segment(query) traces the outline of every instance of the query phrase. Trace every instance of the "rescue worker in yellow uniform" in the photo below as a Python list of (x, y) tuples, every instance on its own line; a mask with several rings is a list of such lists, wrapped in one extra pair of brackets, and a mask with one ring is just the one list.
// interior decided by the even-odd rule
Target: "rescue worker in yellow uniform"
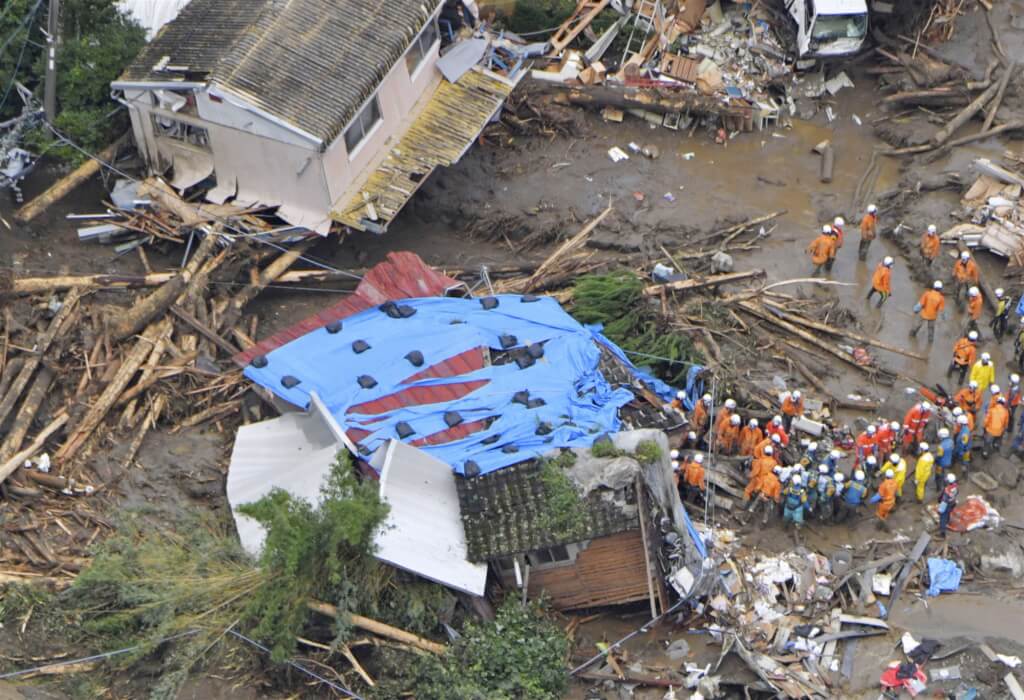
[(914, 476), (916, 487), (915, 492), (916, 500), (923, 504), (927, 483), (931, 477), (935, 461), (935, 457), (931, 452), (928, 443), (922, 442), (919, 446), (920, 455), (916, 463)]

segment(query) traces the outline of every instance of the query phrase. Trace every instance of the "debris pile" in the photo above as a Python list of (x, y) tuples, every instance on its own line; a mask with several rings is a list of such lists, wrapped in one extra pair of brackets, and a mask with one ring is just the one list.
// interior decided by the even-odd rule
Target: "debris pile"
[(1018, 271), (1024, 268), (1024, 207), (1021, 202), (1021, 195), (1024, 188), (1024, 176), (1008, 168), (998, 165), (986, 157), (974, 160), (973, 168), (978, 174), (977, 178), (963, 195), (959, 214), (963, 221), (943, 233), (941, 237), (944, 242), (988, 250), (1007, 259), (1008, 269)]

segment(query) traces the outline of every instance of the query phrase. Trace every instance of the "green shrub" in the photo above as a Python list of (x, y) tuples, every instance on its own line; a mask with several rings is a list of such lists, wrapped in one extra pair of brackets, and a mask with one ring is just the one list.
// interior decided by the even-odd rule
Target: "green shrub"
[(538, 501), (541, 510), (536, 517), (535, 525), (538, 529), (550, 532), (557, 540), (570, 541), (584, 532), (586, 527), (586, 506), (575, 485), (565, 471), (575, 462), (575, 455), (569, 450), (554, 458), (542, 459), (541, 464), (540, 478), (543, 485), (543, 499)]
[(614, 458), (624, 455), (623, 451), (618, 449), (611, 440), (603, 439), (594, 443), (590, 449), (592, 456), (599, 458)]
[(656, 442), (649, 440), (639, 442), (635, 451), (635, 455), (638, 461), (642, 464), (653, 464), (657, 462), (661, 459), (662, 455), (661, 449)]

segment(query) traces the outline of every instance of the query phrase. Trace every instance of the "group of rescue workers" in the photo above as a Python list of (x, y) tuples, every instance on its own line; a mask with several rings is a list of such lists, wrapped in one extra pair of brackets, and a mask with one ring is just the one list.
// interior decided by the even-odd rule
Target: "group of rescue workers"
[[(1020, 376), (1011, 373), (1005, 392), (996, 382), (996, 369), (989, 352), (977, 354), (983, 301), (978, 268), (969, 251), (961, 251), (953, 267), (954, 299), (966, 307), (968, 323), (954, 346), (947, 377), (956, 376), (958, 390), (953, 397), (919, 401), (906, 413), (902, 422), (881, 420), (869, 424), (852, 442), (853, 464), (845, 471), (839, 464), (848, 457), (836, 446), (823, 448), (809, 438), (797, 441), (792, 422), (805, 414), (801, 391), (786, 392), (781, 399), (781, 411), (762, 427), (757, 419), (742, 420), (735, 401), (729, 398), (713, 418), (711, 395), (703, 395), (686, 417), (689, 432), (680, 449), (671, 452), (677, 483), (682, 500), (703, 499), (707, 483), (703, 450), (715, 455), (749, 457), (748, 483), (744, 493), (747, 517), (760, 510), (764, 524), (774, 511), (798, 529), (808, 516), (831, 522), (844, 522), (870, 504), (878, 504), (875, 513), (883, 523), (903, 496), (910, 468), (907, 460), (916, 458), (912, 474), (916, 502), (924, 503), (929, 480), (935, 484), (940, 536), (944, 537), (960, 492), (954, 467), (966, 475), (970, 470), (975, 439), (980, 437), (983, 458), (1001, 448), (1004, 435), (1012, 430), (1022, 398)], [(831, 270), (844, 238), (845, 221), (837, 216), (807, 248), (816, 274)], [(913, 307), (917, 318), (910, 332), (913, 337), (927, 324), (929, 342), (933, 342), (935, 323), (945, 308), (942, 280), (936, 280)], [(876, 266), (866, 300), (878, 296), (877, 308), (891, 296), (892, 257), (887, 256)], [(1007, 331), (1012, 305), (1003, 289), (995, 289), (995, 314), (989, 325), (997, 343)], [(865, 261), (877, 233), (878, 211), (870, 204), (860, 223), (859, 260)], [(933, 268), (942, 246), (935, 226), (930, 224), (922, 237), (919, 248), (926, 267)], [(1016, 364), (1024, 370), (1024, 316), (1014, 342)], [(1024, 446), (1024, 410), (1011, 449), (1018, 453)], [(672, 405), (681, 412), (686, 395), (681, 391)], [(935, 439), (934, 445), (927, 441), (926, 432)]]

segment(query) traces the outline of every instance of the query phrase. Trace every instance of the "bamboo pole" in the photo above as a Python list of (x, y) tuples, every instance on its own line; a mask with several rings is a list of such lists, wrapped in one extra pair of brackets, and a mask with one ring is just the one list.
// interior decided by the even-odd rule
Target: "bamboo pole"
[[(446, 646), (384, 623), (358, 615), (349, 613), (347, 617), (353, 626), (383, 637), (394, 640), (431, 653), (441, 655), (447, 651)], [(319, 601), (311, 600), (307, 602), (308, 609), (329, 617), (338, 617), (339, 611), (335, 606)]]

